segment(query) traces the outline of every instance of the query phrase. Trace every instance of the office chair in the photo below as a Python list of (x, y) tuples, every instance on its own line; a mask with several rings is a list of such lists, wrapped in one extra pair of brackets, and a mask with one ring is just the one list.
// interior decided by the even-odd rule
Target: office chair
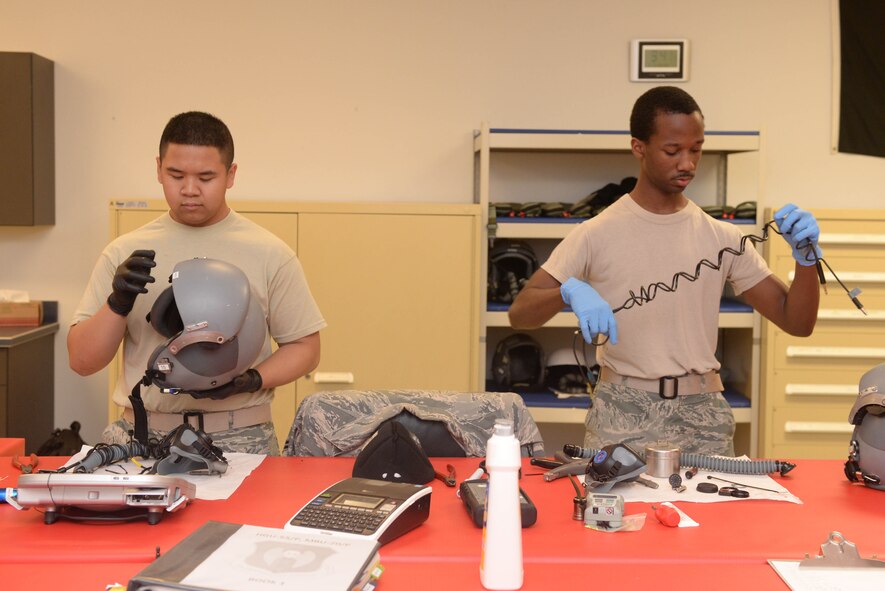
[(302, 456), (355, 456), (383, 422), (394, 420), (401, 423), (418, 437), (427, 455), (433, 457), (483, 457), (496, 419), (513, 419), (515, 433), (521, 444), (523, 456), (543, 456), (544, 452), (542, 437), (522, 398), (511, 392), (477, 392), (473, 393), (431, 390), (339, 390), (313, 393), (301, 402), (284, 446), (283, 455)]

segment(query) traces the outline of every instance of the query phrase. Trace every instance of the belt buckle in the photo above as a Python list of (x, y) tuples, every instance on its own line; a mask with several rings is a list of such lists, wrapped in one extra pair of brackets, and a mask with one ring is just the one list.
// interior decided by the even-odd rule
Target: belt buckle
[(189, 420), (192, 417), (198, 417), (198, 426), (199, 430), (205, 432), (204, 423), (203, 412), (199, 411), (187, 411), (183, 413), (183, 423), (191, 426)]
[[(659, 379), (659, 396), (663, 399), (671, 400), (677, 398), (678, 394), (678, 377), (672, 376), (664, 376)], [(670, 396), (665, 395), (665, 385), (668, 380), (672, 380), (673, 384), (672, 395)]]

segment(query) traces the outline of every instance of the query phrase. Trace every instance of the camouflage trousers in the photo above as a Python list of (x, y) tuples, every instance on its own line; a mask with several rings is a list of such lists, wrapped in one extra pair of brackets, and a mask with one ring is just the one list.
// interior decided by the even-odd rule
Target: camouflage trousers
[[(214, 444), (224, 452), (258, 454), (276, 456), (280, 455), (280, 449), (272, 421), (255, 425), (216, 432), (209, 434)], [(134, 427), (126, 420), (121, 418), (106, 427), (102, 434), (102, 442), (108, 444), (126, 444), (130, 442)], [(148, 429), (148, 438), (161, 440), (166, 436), (167, 432), (152, 429)]]
[(638, 451), (644, 451), (649, 443), (666, 442), (678, 446), (682, 452), (712, 455), (734, 456), (733, 436), (735, 429), (735, 420), (731, 409), (720, 392), (678, 396), (674, 399), (664, 399), (656, 392), (649, 392), (616, 384), (600, 381), (594, 391), (594, 401), (585, 418), (586, 431), (584, 441), (585, 448), (599, 449), (609, 444), (622, 443), (629, 444)]

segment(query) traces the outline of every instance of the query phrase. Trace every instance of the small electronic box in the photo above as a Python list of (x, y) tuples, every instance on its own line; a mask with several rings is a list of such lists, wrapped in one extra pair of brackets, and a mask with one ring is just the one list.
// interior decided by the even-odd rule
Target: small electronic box
[(601, 529), (615, 529), (619, 528), (623, 525), (624, 513), (624, 501), (622, 496), (617, 494), (593, 493), (589, 493), (586, 498), (587, 504), (584, 514), (584, 519), (585, 525), (594, 525)]
[[(488, 483), (487, 479), (476, 479), (462, 482), (459, 491), (466, 510), (477, 527), (483, 527), (485, 508), (486, 494)], [(537, 521), (537, 509), (525, 492), (520, 487), (520, 509), (522, 528), (528, 528)]]
[(312, 499), (287, 522), (283, 529), (289, 530), (349, 537), (370, 538), (384, 544), (417, 527), (429, 517), (431, 490), (430, 486), (360, 478), (348, 478), (333, 485)]

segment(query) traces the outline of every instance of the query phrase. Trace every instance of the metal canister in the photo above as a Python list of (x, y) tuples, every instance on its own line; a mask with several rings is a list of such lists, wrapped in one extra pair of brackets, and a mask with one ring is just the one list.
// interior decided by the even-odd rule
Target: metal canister
[(651, 476), (656, 477), (666, 478), (674, 473), (678, 473), (680, 466), (680, 449), (676, 446), (667, 442), (657, 442), (646, 447), (646, 473)]

